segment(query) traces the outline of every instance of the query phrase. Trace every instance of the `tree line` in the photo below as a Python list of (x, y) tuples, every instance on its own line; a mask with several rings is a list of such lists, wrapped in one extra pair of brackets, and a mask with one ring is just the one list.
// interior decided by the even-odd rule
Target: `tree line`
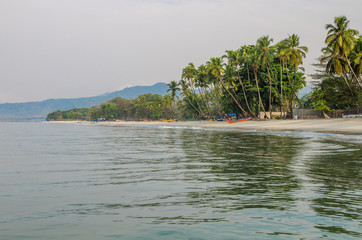
[(299, 90), (305, 86), (305, 78), (304, 69), (301, 67), (308, 51), (307, 47), (301, 45), (299, 36), (295, 34), (291, 34), (285, 39), (271, 46), (273, 39), (266, 35), (261, 37), (257, 40), (255, 45), (245, 45), (236, 50), (227, 50), (223, 56), (219, 57), (214, 57), (205, 63), (197, 67), (193, 63), (189, 63), (182, 71), (182, 78), (179, 82), (173, 81), (169, 84), (170, 91), (173, 93), (180, 89), (184, 105), (189, 105), (189, 109), (193, 109), (194, 115), (200, 118), (212, 118), (232, 112), (245, 116), (258, 117), (262, 111), (265, 117), (273, 111), (286, 112), (291, 116), (293, 104), (299, 101), (297, 94)]
[(76, 119), (91, 120), (99, 120), (97, 119), (112, 120), (116, 119), (125, 120), (153, 120), (168, 119), (172, 117), (172, 109), (171, 96), (167, 94), (163, 96), (156, 94), (149, 93), (141, 95), (134, 99), (126, 99), (119, 97), (117, 97), (111, 100), (90, 108), (78, 108), (65, 111), (56, 111), (48, 114), (47, 120), (72, 120)]

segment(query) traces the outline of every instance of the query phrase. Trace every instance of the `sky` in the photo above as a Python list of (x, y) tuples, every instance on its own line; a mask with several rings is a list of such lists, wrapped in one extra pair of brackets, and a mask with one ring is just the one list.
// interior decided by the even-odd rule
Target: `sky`
[(180, 80), (182, 69), (191, 61), (197, 66), (206, 62), (212, 57), (220, 57), (228, 50), (237, 50), (241, 45), (254, 44), (259, 37), (267, 35), (273, 38), (275, 43), (294, 33), (300, 36), (301, 45), (307, 46), (309, 51), (304, 63), (306, 74), (312, 74), (314, 60), (319, 56), (326, 35), (325, 24), (332, 23), (335, 16), (345, 15), (350, 21), (350, 27), (362, 31), (362, 0), (357, 0), (0, 0), (0, 103), (17, 102), (40, 101), (51, 98), (69, 98), (93, 96), (122, 89), (129, 86), (142, 85), (152, 85), (158, 82), (168, 83), (173, 80)]

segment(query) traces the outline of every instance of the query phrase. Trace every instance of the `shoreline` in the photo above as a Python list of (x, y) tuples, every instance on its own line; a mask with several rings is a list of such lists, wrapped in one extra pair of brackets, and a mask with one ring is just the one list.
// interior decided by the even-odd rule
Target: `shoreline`
[[(340, 134), (357, 135), (362, 135), (362, 118), (346, 119), (337, 118), (339, 119), (314, 119), (308, 120), (304, 119), (296, 120), (267, 120), (255, 121), (251, 120), (231, 124), (226, 122), (208, 121), (181, 121), (173, 122), (151, 121), (125, 121), (118, 122), (114, 121), (94, 122), (85, 122), (87, 123), (105, 125), (135, 125), (154, 126), (165, 126), (206, 128), (223, 129), (255, 130), (262, 131), (290, 131), (305, 132), (328, 133)], [(85, 121), (51, 121), (48, 123), (82, 123)]]

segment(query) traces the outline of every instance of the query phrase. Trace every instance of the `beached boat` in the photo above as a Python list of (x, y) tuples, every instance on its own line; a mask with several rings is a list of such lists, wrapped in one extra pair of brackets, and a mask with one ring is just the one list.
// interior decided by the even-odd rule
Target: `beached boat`
[(162, 120), (162, 122), (174, 122), (176, 120), (174, 119), (171, 119), (167, 120)]
[(250, 116), (249, 118), (241, 119), (235, 120), (237, 119), (233, 120), (224, 120), (229, 123), (234, 123), (250, 120), (251, 118)]

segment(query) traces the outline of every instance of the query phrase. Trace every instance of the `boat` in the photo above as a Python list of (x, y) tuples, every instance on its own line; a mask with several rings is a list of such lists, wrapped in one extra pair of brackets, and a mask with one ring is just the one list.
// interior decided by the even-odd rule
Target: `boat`
[(250, 120), (251, 118), (250, 116), (249, 118), (242, 119), (228, 120), (224, 120), (229, 123), (234, 123)]
[(167, 120), (162, 120), (162, 122), (173, 122), (177, 120), (174, 119), (171, 119)]

